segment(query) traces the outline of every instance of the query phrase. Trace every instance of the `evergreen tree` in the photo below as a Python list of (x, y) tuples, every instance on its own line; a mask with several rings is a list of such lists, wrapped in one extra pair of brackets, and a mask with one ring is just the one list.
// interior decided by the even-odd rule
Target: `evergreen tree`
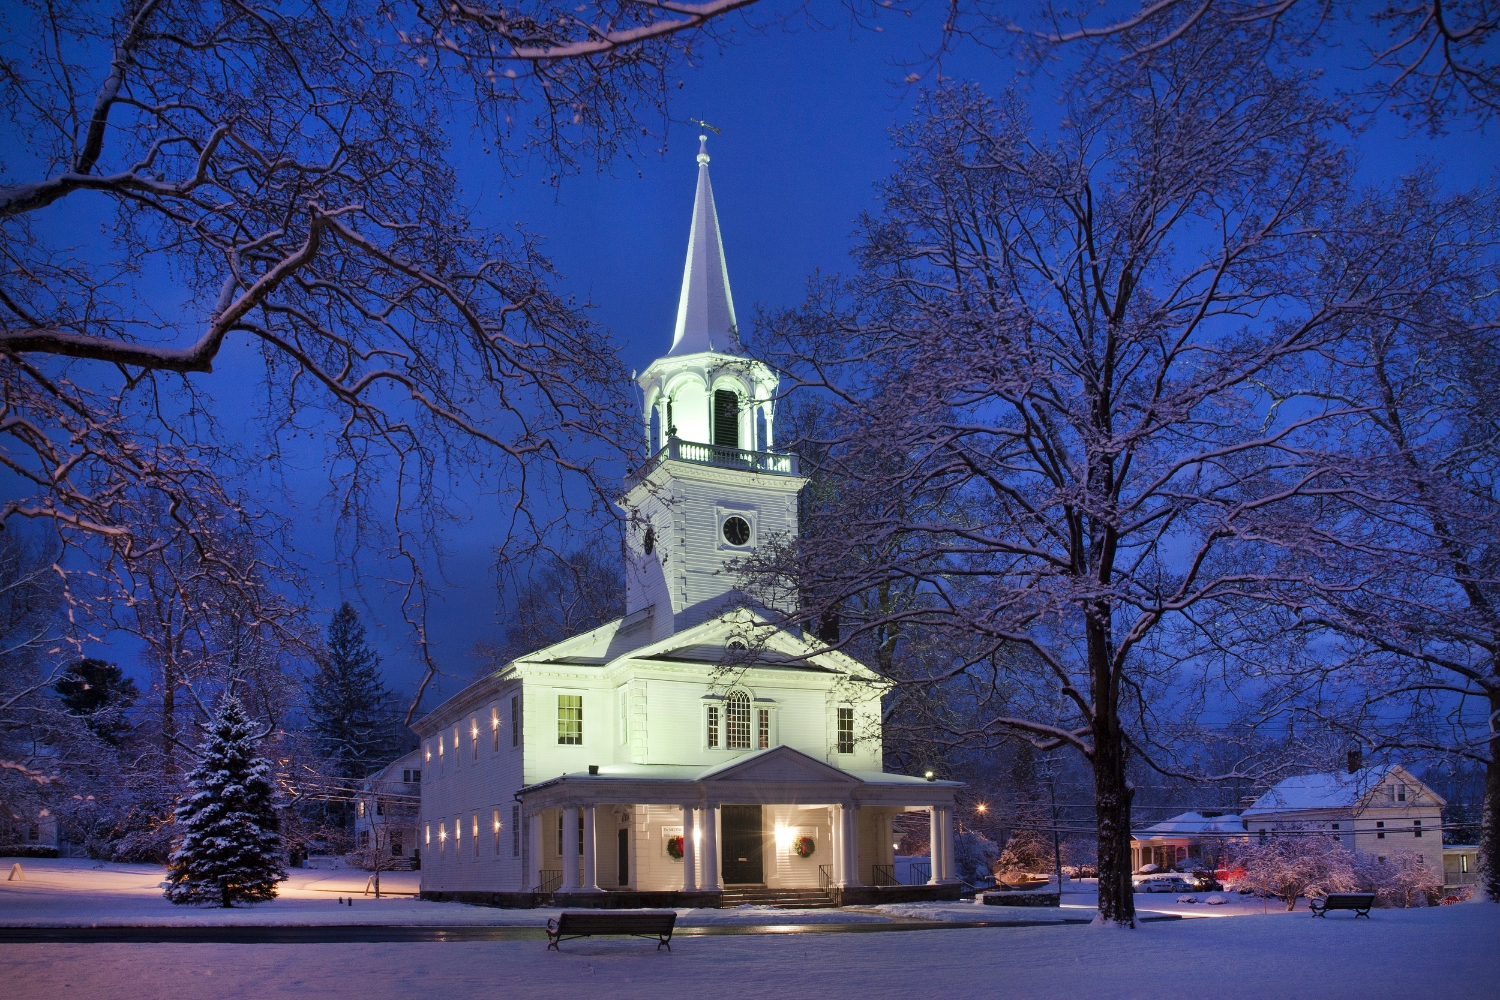
[(327, 646), (311, 684), (309, 708), (314, 728), (320, 735), (339, 777), (349, 779), (364, 778), (400, 753), (399, 731), (392, 709), (392, 697), (382, 682), (379, 671), (380, 658), (366, 641), (365, 630), (354, 608), (347, 601), (334, 613), (328, 628)]
[(123, 713), (140, 697), (138, 687), (114, 664), (91, 658), (84, 658), (69, 667), (53, 686), (69, 714), (83, 718), (91, 731), (108, 743), (118, 746), (120, 737), (131, 728)]
[(238, 902), (261, 902), (275, 897), (276, 883), (286, 878), (282, 863), (282, 847), (268, 760), (255, 755), (251, 726), (238, 699), (227, 694), (221, 701), (207, 740), (200, 747), (201, 761), (188, 777), (192, 791), (176, 808), (176, 821), (186, 831), (171, 856), (166, 897), (175, 904), (214, 903), (227, 908)]

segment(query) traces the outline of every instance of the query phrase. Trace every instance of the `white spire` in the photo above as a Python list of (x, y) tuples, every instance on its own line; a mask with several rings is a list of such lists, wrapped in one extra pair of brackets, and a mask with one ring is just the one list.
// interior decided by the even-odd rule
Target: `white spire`
[(667, 355), (683, 355), (707, 351), (738, 352), (737, 328), (727, 271), (708, 171), (709, 157), (706, 150), (706, 135), (700, 135), (699, 166), (693, 217), (672, 347)]

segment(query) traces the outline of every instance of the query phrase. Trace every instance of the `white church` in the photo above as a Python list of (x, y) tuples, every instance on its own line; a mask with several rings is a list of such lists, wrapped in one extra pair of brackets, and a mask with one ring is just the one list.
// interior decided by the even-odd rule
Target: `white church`
[[(422, 741), (420, 840), (423, 897), (514, 906), (720, 906), (752, 901), (840, 904), (958, 897), (952, 853), (955, 783), (882, 771), (881, 698), (888, 685), (861, 663), (804, 636), (776, 629), (735, 595), (725, 562), (754, 552), (758, 544), (796, 535), (800, 477), (796, 455), (776, 451), (773, 401), (779, 376), (739, 352), (735, 316), (711, 187), (705, 138), (699, 152), (695, 203), (672, 346), (640, 376), (650, 457), (631, 477), (621, 503), (627, 516), (626, 614), (621, 619), (517, 659), (449, 699), (414, 726)], [(892, 817), (905, 810), (928, 813), (933, 858), (915, 886), (896, 883)]]

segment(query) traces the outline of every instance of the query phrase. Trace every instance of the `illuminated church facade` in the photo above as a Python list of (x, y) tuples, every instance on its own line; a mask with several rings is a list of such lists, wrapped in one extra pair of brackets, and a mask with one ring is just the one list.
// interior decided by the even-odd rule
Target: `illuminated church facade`
[[(416, 724), (422, 754), (420, 838), (424, 897), (506, 905), (733, 905), (747, 901), (845, 904), (958, 897), (952, 858), (955, 783), (882, 771), (881, 699), (888, 685), (865, 665), (806, 636), (777, 628), (736, 594), (724, 563), (797, 532), (798, 494), (804, 484), (795, 455), (776, 450), (774, 405), (778, 374), (742, 354), (703, 139), (688, 249), (671, 347), (639, 376), (649, 458), (630, 478), (621, 501), (627, 527), (626, 613), (618, 620), (514, 660), (450, 698)], [(928, 813), (932, 862), (913, 886), (896, 884), (892, 818), (913, 809)]]

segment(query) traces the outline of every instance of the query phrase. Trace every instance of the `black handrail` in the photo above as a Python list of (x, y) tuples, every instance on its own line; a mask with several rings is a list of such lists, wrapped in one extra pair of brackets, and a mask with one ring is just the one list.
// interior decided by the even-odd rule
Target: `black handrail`
[(909, 865), (909, 876), (911, 880), (909, 884), (916, 885), (923, 884), (929, 881), (931, 876), (931, 866), (929, 862), (911, 862)]
[(872, 882), (874, 886), (895, 886), (900, 884), (895, 876), (894, 865), (874, 865), (872, 869)]
[(819, 885), (821, 889), (826, 890), (832, 886), (833, 878), (830, 866), (826, 865), (819, 865), (818, 871), (819, 877)]
[(532, 890), (537, 893), (552, 893), (561, 886), (563, 879), (563, 872), (559, 870), (541, 870), (539, 874), (542, 882)]

